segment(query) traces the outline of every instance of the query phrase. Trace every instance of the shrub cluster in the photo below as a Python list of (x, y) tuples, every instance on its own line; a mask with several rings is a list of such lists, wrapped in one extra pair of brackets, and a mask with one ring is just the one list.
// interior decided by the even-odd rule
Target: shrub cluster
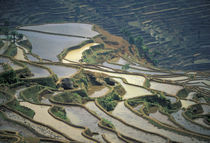
[(120, 101), (122, 99), (120, 95), (119, 97), (119, 93), (118, 95), (117, 93), (113, 91), (114, 92), (112, 92), (105, 96), (97, 99), (99, 103), (106, 111), (110, 111), (114, 110), (115, 106), (116, 108), (117, 102), (118, 101)]
[(102, 122), (101, 120), (102, 125), (106, 126), (106, 127), (114, 129), (114, 126), (111, 121), (108, 120), (104, 118), (102, 118)]
[(65, 109), (59, 106), (54, 106), (51, 108), (51, 112), (56, 116), (59, 118), (60, 118), (66, 121), (69, 121), (69, 119), (67, 118)]

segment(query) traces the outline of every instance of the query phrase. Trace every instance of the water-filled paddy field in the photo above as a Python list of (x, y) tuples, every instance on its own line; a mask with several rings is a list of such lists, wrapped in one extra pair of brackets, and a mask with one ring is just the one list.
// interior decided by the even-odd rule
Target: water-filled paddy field
[(33, 48), (32, 49), (32, 53), (33, 53), (39, 56), (40, 58), (49, 60), (54, 61), (58, 61), (57, 55), (59, 55), (64, 49), (69, 48), (73, 46), (77, 45), (82, 42), (88, 39), (85, 38), (71, 37), (56, 35), (45, 34), (36, 32), (26, 31), (18, 31), (21, 33), (27, 36), (27, 37), (31, 43)]
[(21, 29), (34, 30), (45, 32), (47, 32), (57, 34), (71, 35), (76, 36), (90, 37), (94, 37), (94, 36), (98, 35), (98, 33), (92, 30), (92, 25), (88, 24), (76, 23), (64, 23), (62, 24), (48, 24), (32, 26), (27, 26), (21, 27)]
[[(25, 102), (21, 102), (21, 105), (29, 108), (35, 111), (35, 115), (33, 119), (38, 122), (40, 122), (47, 125), (51, 126), (56, 129), (60, 131), (61, 133), (65, 134), (69, 137), (71, 137), (75, 139), (76, 140), (83, 142), (91, 142), (91, 141), (85, 138), (81, 135), (82, 129), (76, 128), (75, 128), (64, 123), (58, 120), (57, 120), (48, 113), (48, 111), (50, 107), (48, 106), (44, 106), (36, 105)], [(45, 117), (45, 119), (41, 118), (44, 117)]]
[(50, 65), (47, 64), (43, 65), (51, 69), (59, 78), (64, 77), (69, 77), (76, 73), (77, 71), (77, 69), (65, 66), (57, 65)]
[(27, 64), (27, 66), (32, 73), (33, 74), (33, 78), (44, 77), (50, 76), (50, 74), (48, 70), (40, 67), (38, 66)]
[(195, 132), (209, 136), (210, 134), (210, 133), (209, 129), (204, 128), (196, 124), (192, 123), (191, 122), (187, 120), (182, 116), (183, 110), (179, 110), (178, 112), (172, 114), (173, 117), (176, 121), (178, 123), (184, 127), (185, 128), (191, 131)]

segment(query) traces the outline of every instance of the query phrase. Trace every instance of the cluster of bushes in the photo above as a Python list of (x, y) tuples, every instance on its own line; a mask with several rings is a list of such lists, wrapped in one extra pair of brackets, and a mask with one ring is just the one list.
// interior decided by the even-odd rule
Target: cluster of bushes
[(77, 82), (81, 87), (85, 87), (87, 89), (89, 85), (88, 86), (88, 82), (87, 78), (79, 78), (81, 79), (77, 80)]
[(148, 115), (150, 114), (148, 113), (153, 113), (159, 108), (157, 106), (151, 103), (147, 102), (145, 104), (145, 108), (143, 108), (144, 113)]
[(17, 100), (16, 99), (14, 100), (13, 101), (8, 103), (7, 105), (11, 108), (18, 111), (31, 118), (33, 118), (35, 114), (35, 112), (31, 109), (24, 106), (21, 106)]
[(21, 40), (23, 41), (19, 41), (18, 44), (28, 49), (29, 49), (30, 52), (32, 49), (32, 44), (28, 41), (30, 40)]
[(66, 112), (64, 108), (59, 106), (53, 106), (51, 109), (51, 111), (55, 116), (64, 120), (68, 122), (69, 122), (69, 120), (66, 115)]
[(188, 108), (187, 109), (185, 113), (185, 115), (187, 115), (190, 119), (194, 119), (199, 117), (201, 116), (197, 115), (203, 112), (202, 106), (200, 104), (196, 104), (194, 105), (193, 105)]
[(97, 85), (98, 86), (102, 85), (99, 81), (98, 83), (96, 76), (92, 74), (88, 73), (86, 74), (89, 80), (92, 85)]
[(33, 82), (37, 83), (41, 85), (50, 87), (55, 88), (56, 86), (55, 82), (56, 80), (54, 76), (49, 76), (51, 77), (37, 78), (23, 79), (22, 80), (26, 82)]
[(65, 92), (55, 95), (57, 96), (52, 97), (53, 99), (53, 100), (64, 103), (72, 103), (81, 104), (85, 103), (90, 100), (90, 99), (87, 94), (85, 90), (76, 90), (78, 91), (69, 92)]
[(87, 50), (83, 52), (82, 60), (80, 61), (85, 62), (89, 64), (93, 64), (102, 63), (107, 60), (112, 59), (110, 58), (114, 57), (114, 53), (116, 52), (111, 49), (104, 49), (104, 45), (103, 44), (99, 44), (99, 45), (92, 46)]
[(128, 70), (130, 68), (129, 64), (126, 64), (122, 66), (122, 70)]
[(8, 101), (8, 100), (12, 97), (7, 95), (7, 94), (0, 92), (0, 107), (2, 103), (3, 104)]
[(115, 106), (116, 108), (117, 102), (118, 101), (120, 101), (122, 99), (120, 95), (114, 91), (105, 96), (97, 99), (98, 103), (107, 111), (111, 111), (114, 110)]
[(17, 40), (21, 40), (23, 38), (23, 34), (19, 33), (15, 30), (12, 28), (11, 29), (10, 22), (9, 21), (5, 21), (3, 25), (1, 26), (0, 27), (0, 34), (6, 35), (7, 36), (7, 40), (9, 40), (13, 42), (14, 44), (16, 41)]
[(88, 82), (89, 82), (87, 77), (83, 70), (82, 71), (76, 74), (72, 80), (74, 84), (78, 84), (79, 86), (83, 88), (84, 87), (87, 91), (89, 84), (88, 86)]
[(22, 78), (27, 77), (25, 76), (29, 75), (30, 70), (29, 72), (28, 68), (25, 67), (18, 70), (13, 70), (9, 64), (4, 63), (3, 65), (4, 71), (5, 72), (1, 72), (0, 75), (0, 84), (2, 84), (8, 86), (12, 88), (14, 88), (18, 86), (23, 85), (24, 82)]
[[(116, 94), (120, 95), (124, 95), (126, 92), (124, 88), (123, 89), (122, 85), (118, 85), (114, 87), (114, 90)], [(119, 96), (120, 98), (122, 97), (120, 96)]]
[(197, 95), (196, 93), (193, 97), (193, 100), (200, 101), (203, 97), (208, 104), (210, 101), (210, 97), (208, 96), (204, 96), (203, 94), (199, 93)]
[(180, 108), (181, 104), (176, 103), (172, 104), (171, 104), (170, 100), (165, 98), (164, 96), (160, 94), (155, 94), (157, 95), (148, 96), (144, 96), (137, 98), (134, 99), (130, 99), (128, 100), (128, 104), (134, 107), (138, 105), (143, 102), (148, 104), (155, 105), (163, 107), (164, 110), (168, 112), (172, 112), (170, 111), (175, 110), (179, 108)]
[(54, 100), (65, 103), (77, 103), (81, 104), (82, 102), (82, 97), (78, 95), (80, 94), (75, 93), (71, 93), (66, 92), (59, 94), (53, 97)]
[(113, 128), (115, 128), (111, 121), (108, 120), (104, 118), (103, 117), (101, 121), (102, 125), (103, 125), (109, 128), (115, 129)]
[(179, 91), (178, 90), (177, 96), (182, 99), (186, 98), (187, 97), (189, 92), (184, 88), (185, 89), (183, 89)]
[(150, 82), (146, 77), (145, 83), (144, 81), (144, 86), (148, 88), (150, 87)]
[(97, 81), (97, 79), (94, 74), (83, 72), (85, 71), (81, 71), (81, 72), (76, 75), (75, 75), (73, 80), (75, 84), (76, 83), (78, 85), (83, 88), (83, 87), (87, 90), (89, 86), (89, 84), (93, 85), (97, 85), (97, 86), (101, 85), (101, 83)]
[(204, 115), (204, 122), (208, 125), (210, 125), (210, 115), (208, 114), (206, 115)]
[(15, 71), (8, 67), (9, 66), (5, 64), (3, 65), (4, 69), (9, 69), (4, 72), (0, 73), (0, 83), (3, 84), (7, 84), (5, 85), (9, 84), (8, 85), (18, 82), (18, 78)]
[(144, 101), (137, 99), (129, 99), (128, 101), (127, 99), (127, 102), (130, 106), (134, 107), (138, 105)]
[[(138, 55), (141, 57), (143, 57), (147, 59), (147, 60), (155, 65), (159, 64), (157, 63), (159, 62), (155, 59), (153, 58), (159, 54), (161, 53), (155, 52), (148, 51), (150, 50), (144, 45), (144, 41), (142, 37), (141, 36), (133, 37), (129, 31), (125, 29), (122, 29), (121, 32), (124, 38), (132, 45), (134, 44), (136, 47), (138, 51)], [(129, 51), (133, 54), (133, 52), (131, 48), (132, 47), (129, 47)]]
[(105, 79), (104, 77), (104, 81), (106, 82), (106, 84), (113, 86), (115, 85), (115, 81), (108, 77), (107, 77)]

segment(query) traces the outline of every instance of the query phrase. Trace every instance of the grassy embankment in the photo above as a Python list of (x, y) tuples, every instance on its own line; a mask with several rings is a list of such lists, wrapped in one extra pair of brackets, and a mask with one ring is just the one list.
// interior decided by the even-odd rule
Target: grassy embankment
[(4, 55), (13, 57), (14, 56), (17, 54), (17, 48), (15, 44), (13, 43), (9, 45), (9, 46), (4, 53)]
[(55, 116), (61, 119), (62, 119), (67, 122), (69, 122), (71, 121), (67, 118), (65, 109), (63, 107), (57, 106), (53, 106), (50, 110)]
[(17, 100), (16, 99), (14, 100), (11, 102), (10, 102), (7, 104), (10, 108), (20, 112), (29, 117), (32, 118), (34, 117), (35, 113), (33, 110), (24, 106), (21, 106)]
[(111, 92), (104, 96), (99, 98), (97, 98), (98, 103), (107, 111), (109, 112), (110, 111), (114, 110), (114, 109), (116, 106), (118, 102), (122, 100), (122, 96), (125, 92), (121, 85), (116, 85), (118, 86), (113, 87), (113, 90)]
[(55, 101), (56, 103), (56, 101), (60, 103), (69, 104), (69, 103), (72, 104), (83, 104), (90, 100), (90, 99), (87, 94), (85, 90), (79, 90), (75, 91), (68, 91), (61, 93), (58, 94), (52, 97), (51, 100)]
[(162, 110), (166, 113), (170, 113), (174, 112), (174, 111), (179, 109), (181, 107), (181, 103), (180, 105), (178, 101), (178, 103), (174, 103), (172, 104), (169, 99), (166, 99), (165, 95), (161, 94), (155, 94), (157, 95), (148, 96), (144, 96), (136, 98), (130, 99), (127, 101), (130, 106), (134, 107), (140, 104), (144, 103), (146, 108), (144, 108), (145, 113), (149, 114), (151, 110), (151, 108), (154, 108), (155, 106), (159, 108), (161, 108), (161, 110)]
[(94, 64), (103, 63), (103, 62), (112, 58), (115, 56), (116, 50), (106, 48), (105, 49), (103, 44), (99, 44), (99, 45), (92, 46), (87, 50), (86, 50), (83, 52), (82, 61), (87, 63), (90, 64)]
[(40, 99), (40, 92), (44, 90), (42, 89), (46, 89), (45, 88), (44, 86), (36, 85), (34, 86), (32, 86), (26, 89), (21, 92), (20, 93), (20, 97), (29, 102), (35, 103), (38, 104), (40, 103), (39, 97)]

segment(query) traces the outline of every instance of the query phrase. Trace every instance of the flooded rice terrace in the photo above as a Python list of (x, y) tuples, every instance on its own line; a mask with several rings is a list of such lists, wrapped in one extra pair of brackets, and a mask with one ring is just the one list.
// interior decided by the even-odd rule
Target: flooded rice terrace
[[(17, 45), (17, 53), (13, 56), (4, 55), (4, 53), (12, 42), (6, 41), (0, 49), (1, 53), (0, 58), (0, 74), (1, 78), (0, 99), (0, 132), (11, 131), (16, 133), (16, 137), (22, 140), (30, 137), (35, 139), (48, 138), (55, 142), (58, 141), (66, 142), (72, 141), (88, 143), (93, 142), (111, 142), (115, 143), (132, 142), (152, 142), (157, 143), (170, 142), (209, 142), (210, 138), (209, 117), (209, 80), (208, 76), (192, 71), (196, 76), (190, 76), (189, 72), (181, 71), (178, 72), (159, 69), (136, 62), (130, 62), (129, 58), (121, 57), (119, 53), (114, 53), (115, 61), (106, 60), (109, 55), (103, 55), (107, 48), (103, 41), (106, 38), (104, 34), (93, 30), (93, 25), (89, 24), (75, 23), (63, 23), (59, 24), (46, 24), (20, 27), (18, 32), (24, 34), (24, 39), (31, 43), (32, 49), (22, 45)], [(91, 64), (87, 63), (88, 60), (80, 60), (83, 58), (89, 58), (83, 53), (93, 47), (103, 43), (106, 49), (96, 49), (100, 51), (96, 55), (93, 50), (88, 54), (95, 54), (95, 56), (102, 56), (103, 62), (95, 62), (98, 64)], [(90, 39), (94, 41), (80, 46), (81, 43)], [(125, 70), (122, 68), (128, 63), (129, 68)], [(158, 109), (154, 112), (149, 109), (154, 107)], [(203, 112), (200, 112), (200, 108), (195, 108), (200, 104)], [(76, 49), (70, 48), (77, 45)], [(186, 112), (191, 110), (193, 114)], [(103, 35), (102, 38), (96, 35)], [(97, 60), (97, 57), (91, 59)], [(9, 80), (4, 77), (10, 77)]]

